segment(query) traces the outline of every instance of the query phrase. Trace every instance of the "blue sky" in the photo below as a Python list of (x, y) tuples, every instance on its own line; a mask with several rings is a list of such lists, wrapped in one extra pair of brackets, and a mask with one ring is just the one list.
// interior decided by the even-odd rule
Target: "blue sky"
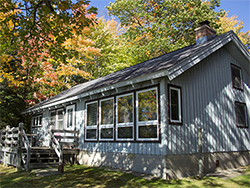
[[(242, 20), (245, 25), (243, 31), (247, 31), (248, 29), (250, 32), (250, 0), (221, 0), (221, 5), (219, 9), (223, 9), (227, 11), (229, 11), (229, 16), (236, 15), (238, 15), (238, 20)], [(103, 16), (107, 16), (107, 10), (105, 10), (105, 6), (109, 5), (109, 2), (113, 2), (116, 0), (90, 0), (91, 2), (91, 6), (97, 7), (99, 10), (99, 15)]]

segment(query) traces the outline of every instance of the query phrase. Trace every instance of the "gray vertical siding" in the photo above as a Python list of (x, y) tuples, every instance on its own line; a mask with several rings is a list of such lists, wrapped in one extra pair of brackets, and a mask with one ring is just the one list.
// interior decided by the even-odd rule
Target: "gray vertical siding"
[[(171, 82), (166, 78), (160, 82), (160, 91), (161, 139), (161, 143), (110, 142), (84, 142), (84, 125), (85, 101), (78, 101), (77, 108), (77, 113), (76, 124), (80, 130), (80, 150), (93, 151), (107, 153), (111, 152), (118, 153), (127, 153), (151, 155), (191, 154), (198, 152), (198, 128), (201, 127), (203, 136), (203, 151), (208, 152), (237, 151), (250, 150), (250, 128), (236, 128), (236, 122), (234, 102), (237, 101), (247, 103), (248, 121), (248, 126), (250, 123), (250, 75), (242, 68), (244, 88), (243, 92), (232, 88), (231, 63), (240, 66), (238, 62), (223, 48), (207, 58), (172, 81)], [(167, 107), (168, 95), (168, 84), (181, 86), (182, 94), (182, 105), (183, 125), (169, 125), (168, 120), (168, 111)]]
[[(78, 122), (80, 129), (80, 139), (81, 141), (79, 147), (82, 150), (93, 151), (107, 153), (111, 152), (118, 153), (130, 153), (134, 154), (155, 155), (166, 155), (166, 134), (165, 130), (166, 120), (166, 110), (164, 105), (164, 110), (160, 110), (161, 122), (160, 121), (161, 127), (161, 143), (151, 142), (153, 143), (129, 142), (84, 142), (84, 117), (83, 115), (76, 117), (81, 119), (82, 120)], [(161, 80), (160, 87), (160, 106), (162, 106), (162, 104), (166, 105), (167, 104), (165, 95), (166, 85), (167, 85), (164, 79)], [(81, 104), (81, 110), (83, 111), (78, 113), (78, 114), (84, 114), (85, 107), (85, 103), (83, 101)]]
[(167, 154), (181, 154), (198, 153), (198, 143), (197, 131), (198, 127), (202, 127), (203, 135), (203, 151), (206, 152), (233, 151), (239, 151), (250, 150), (250, 128), (237, 128), (236, 125), (235, 109), (234, 104), (235, 101), (243, 102), (247, 104), (248, 117), (248, 123), (250, 120), (250, 88), (249, 75), (243, 68), (242, 70), (244, 86), (244, 91), (237, 90), (232, 88), (231, 63), (240, 66), (238, 62), (224, 49), (221, 49), (185, 73), (171, 82), (171, 84), (181, 86), (182, 90), (183, 126), (167, 125), (168, 145)]

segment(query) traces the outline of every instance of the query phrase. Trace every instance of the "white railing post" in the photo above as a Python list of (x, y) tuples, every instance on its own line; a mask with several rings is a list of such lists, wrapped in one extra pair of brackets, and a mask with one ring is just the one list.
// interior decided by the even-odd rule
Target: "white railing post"
[(23, 146), (22, 137), (23, 127), (23, 123), (21, 123), (23, 122), (19, 123), (18, 138), (17, 153), (16, 161), (16, 165), (17, 171), (21, 170), (21, 166), (22, 154), (22, 144)]
[(27, 136), (23, 128), (23, 123), (19, 123), (20, 128), (21, 132), (21, 138), (23, 145), (26, 150), (27, 154), (26, 156), (25, 167), (26, 171), (30, 171), (30, 154), (31, 156), (30, 151), (30, 144)]

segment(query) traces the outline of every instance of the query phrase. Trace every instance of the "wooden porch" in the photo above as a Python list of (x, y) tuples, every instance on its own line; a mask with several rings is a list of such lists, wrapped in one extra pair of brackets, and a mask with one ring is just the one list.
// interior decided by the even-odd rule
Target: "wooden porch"
[(58, 167), (59, 171), (63, 171), (63, 165), (66, 163), (76, 163), (76, 158), (79, 152), (78, 147), (79, 131), (75, 130), (74, 131), (64, 130), (48, 130), (48, 136), (50, 137), (50, 141), (49, 146), (45, 146), (37, 143), (41, 141), (37, 139), (36, 140), (37, 134), (26, 134), (23, 128), (23, 124), (21, 122), (18, 127), (14, 127), (12, 128), (8, 127), (4, 130), (0, 130), (0, 161), (5, 165), (9, 165), (14, 166), (18, 169), (24, 169), (29, 172), (32, 169), (54, 167)]

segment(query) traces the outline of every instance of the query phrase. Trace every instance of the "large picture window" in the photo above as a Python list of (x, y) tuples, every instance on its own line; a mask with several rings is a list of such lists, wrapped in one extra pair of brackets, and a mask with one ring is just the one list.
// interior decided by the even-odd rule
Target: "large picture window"
[(158, 87), (156, 86), (150, 88), (131, 92), (118, 95), (89, 102), (86, 103), (85, 126), (85, 141), (122, 141), (120, 142), (127, 141), (149, 141), (158, 142), (160, 139), (159, 126)]
[(248, 124), (247, 119), (247, 110), (246, 105), (245, 103), (235, 102), (235, 107), (236, 121), (236, 125), (239, 127), (246, 128), (248, 127), (247, 122)]
[(98, 105), (97, 101), (89, 103), (86, 106), (86, 120), (85, 135), (85, 139), (88, 140), (97, 140), (97, 129), (98, 113)]
[(133, 94), (125, 94), (127, 95), (122, 95), (117, 97), (117, 110), (116, 126), (117, 124), (116, 133), (116, 139), (119, 140), (133, 140), (134, 138), (134, 127), (133, 129), (134, 123), (133, 124), (134, 115), (133, 117), (134, 109), (134, 101)]
[(231, 64), (232, 78), (232, 82), (233, 88), (242, 90), (243, 89), (242, 84), (242, 77), (241, 68), (235, 65)]
[(107, 98), (109, 99), (104, 99), (100, 101), (100, 117), (99, 136), (100, 140), (113, 140), (114, 138), (114, 99), (112, 98)]
[(158, 101), (157, 88), (153, 88), (151, 89), (139, 91), (135, 94), (137, 94), (136, 106), (137, 114), (137, 140), (157, 140), (159, 136), (158, 127)]
[(176, 86), (169, 86), (169, 93), (168, 91), (169, 99), (169, 123), (172, 124), (182, 124), (182, 117), (181, 100), (181, 88)]

